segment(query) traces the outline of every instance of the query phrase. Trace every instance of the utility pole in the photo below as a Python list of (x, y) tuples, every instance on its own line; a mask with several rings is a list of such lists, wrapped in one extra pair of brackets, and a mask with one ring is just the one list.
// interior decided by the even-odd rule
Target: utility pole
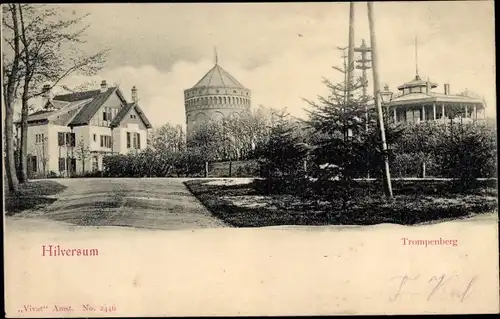
[[(367, 70), (371, 69), (371, 66), (368, 64), (372, 61), (366, 56), (371, 52), (371, 48), (366, 46), (364, 38), (360, 47), (354, 49), (355, 52), (361, 52), (361, 59), (355, 61), (359, 63), (356, 68), (362, 70), (362, 87), (363, 101), (365, 104), (365, 132), (368, 133), (368, 129), (369, 117), (368, 112), (367, 95), (368, 83), (367, 74)], [(367, 178), (370, 178), (369, 166), (368, 159), (366, 159), (367, 171)]]
[(347, 85), (346, 89), (347, 93), (347, 102), (349, 103), (351, 99), (351, 93), (353, 84), (354, 62), (354, 34), (355, 36), (354, 27), (355, 22), (354, 7), (354, 2), (350, 2), (349, 29), (348, 55), (348, 60)]
[[(355, 52), (361, 52), (361, 59), (355, 61), (360, 64), (355, 67), (362, 70), (362, 84), (363, 96), (363, 100), (366, 101), (367, 97), (368, 80), (367, 79), (367, 70), (371, 69), (371, 66), (369, 64), (372, 60), (367, 58), (368, 53), (371, 53), (371, 48), (366, 46), (364, 38), (360, 47), (354, 49)], [(365, 113), (366, 119), (365, 130), (368, 131), (368, 107), (365, 101)]]
[(384, 161), (384, 190), (387, 197), (391, 198), (393, 197), (390, 173), (389, 161), (388, 157), (383, 116), (382, 106), (381, 104), (380, 87), (378, 56), (375, 27), (374, 25), (373, 2), (367, 2), (368, 15), (370, 35), (370, 40), (372, 48), (372, 62), (373, 74), (374, 94), (375, 104), (377, 111), (381, 141), (382, 150)]
[[(345, 53), (346, 49), (349, 49), (349, 47), (341, 48), (342, 47), (337, 47), (338, 49), (342, 51), (343, 64), (345, 73), (344, 74), (344, 95), (343, 112), (345, 112), (346, 107), (350, 100), (350, 84), (353, 82), (349, 82), (349, 78), (348, 61), (348, 57)], [(344, 143), (347, 139), (348, 132), (344, 129), (343, 133), (344, 141)], [(345, 129), (345, 118), (343, 115), (343, 119), (344, 127)], [(347, 62), (346, 60), (347, 57)]]

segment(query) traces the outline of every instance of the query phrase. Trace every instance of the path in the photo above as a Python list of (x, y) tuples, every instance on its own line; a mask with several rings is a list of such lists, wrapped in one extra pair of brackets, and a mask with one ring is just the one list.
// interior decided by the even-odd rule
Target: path
[(41, 210), (27, 211), (17, 215), (10, 221), (30, 219), (24, 223), (25, 227), (37, 222), (31, 219), (43, 219), (66, 223), (79, 226), (119, 226), (154, 229), (185, 229), (223, 227), (223, 222), (213, 217), (206, 209), (189, 191), (183, 183), (184, 179), (172, 178), (125, 178), (121, 179), (103, 178), (88, 178), (86, 179), (56, 179), (57, 182), (67, 186), (65, 190), (57, 195), (57, 201)]

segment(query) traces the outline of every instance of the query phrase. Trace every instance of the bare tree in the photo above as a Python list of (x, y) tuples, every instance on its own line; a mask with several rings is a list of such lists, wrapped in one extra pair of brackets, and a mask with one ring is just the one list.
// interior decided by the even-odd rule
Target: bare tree
[(173, 152), (177, 152), (183, 150), (185, 147), (185, 135), (181, 125), (174, 126), (170, 124), (166, 124), (156, 129), (148, 136), (149, 142), (150, 147), (157, 150), (167, 150)]
[(81, 161), (82, 165), (82, 174), (85, 174), (85, 165), (86, 161), (90, 158), (91, 154), (89, 146), (86, 145), (83, 140), (80, 140), (76, 146), (75, 150), (78, 160)]
[(89, 54), (83, 52), (78, 46), (85, 43), (83, 39), (87, 26), (80, 27), (81, 23), (89, 14), (71, 19), (61, 18), (62, 14), (61, 10), (53, 7), (35, 4), (17, 4), (17, 11), (19, 15), (17, 22), (17, 27), (19, 34), (19, 40), (22, 47), (17, 57), (20, 61), (22, 66), (22, 82), (23, 88), (22, 93), (20, 167), (20, 174), (19, 179), (21, 183), (27, 181), (27, 132), (28, 128), (27, 121), (29, 110), (29, 100), (42, 94), (40, 87), (43, 82), (50, 82), (52, 87), (68, 76), (74, 73), (81, 73), (87, 75), (93, 75), (101, 69), (105, 60), (108, 50), (101, 51)]
[(17, 5), (10, 3), (2, 6), (3, 15), (2, 16), (2, 23), (3, 27), (2, 33), (4, 34), (3, 41), (3, 95), (5, 107), (5, 152), (5, 166), (9, 190), (16, 191), (19, 183), (16, 172), (16, 168), (14, 154), (14, 127), (13, 122), (15, 101), (17, 96), (21, 75), (20, 57), (21, 53)]
[(43, 176), (46, 176), (47, 165), (48, 161), (48, 150), (47, 152), (48, 139), (47, 137), (43, 137), (40, 142), (36, 144), (35, 148), (35, 152), (36, 156), (40, 159), (40, 163), (42, 166), (42, 170)]

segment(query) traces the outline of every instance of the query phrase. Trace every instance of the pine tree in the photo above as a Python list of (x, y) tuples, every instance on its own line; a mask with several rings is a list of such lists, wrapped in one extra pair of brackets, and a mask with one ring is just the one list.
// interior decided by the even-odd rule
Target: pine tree
[(373, 163), (372, 154), (377, 153), (377, 144), (373, 143), (377, 138), (375, 111), (373, 107), (367, 107), (371, 97), (362, 95), (363, 82), (359, 77), (350, 87), (350, 93), (347, 88), (347, 66), (344, 62), (344, 68), (333, 67), (344, 75), (345, 81), (341, 83), (333, 83), (327, 79), (323, 80), (329, 91), (329, 97), (318, 96), (319, 102), (305, 100), (314, 109), (309, 112), (308, 124), (313, 130), (315, 134), (311, 152), (314, 164), (311, 175), (318, 179), (316, 190), (322, 189), (332, 199), (339, 198), (341, 202), (341, 209), (346, 213), (359, 183), (354, 178), (366, 177)]
[[(289, 119), (289, 116), (284, 110), (279, 113), (274, 113), (270, 132), (269, 139), (260, 145), (256, 152), (259, 158), (261, 170), (264, 176), (269, 183), (278, 181), (296, 183), (301, 181), (304, 176), (303, 163), (308, 151), (307, 147), (304, 143), (304, 139), (297, 125), (294, 121)], [(285, 190), (284, 186), (281, 191)]]
[[(337, 179), (345, 181), (351, 181), (357, 177), (361, 177), (365, 174), (367, 169), (366, 160), (367, 152), (366, 148), (370, 135), (373, 135), (372, 128), (375, 124), (372, 108), (365, 108), (370, 98), (362, 96), (359, 92), (363, 84), (359, 78), (352, 86), (351, 97), (347, 99), (347, 92), (346, 83), (339, 83), (335, 84), (324, 78), (324, 82), (330, 91), (330, 96), (326, 97), (318, 96), (319, 102), (307, 101), (313, 107), (313, 111), (309, 111), (309, 119), (307, 123), (312, 127), (316, 134), (313, 151), (317, 177), (326, 180)], [(334, 68), (340, 72), (347, 74), (347, 68)]]

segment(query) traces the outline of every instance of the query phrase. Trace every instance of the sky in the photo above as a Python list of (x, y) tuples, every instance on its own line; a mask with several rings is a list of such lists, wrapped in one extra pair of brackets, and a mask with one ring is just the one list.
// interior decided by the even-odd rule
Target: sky
[[(91, 25), (87, 31), (85, 50), (89, 52), (107, 48), (111, 49), (105, 68), (95, 77), (71, 76), (62, 83), (72, 87), (90, 81), (106, 80), (110, 84), (117, 83), (128, 99), (132, 85), (137, 86), (141, 106), (155, 128), (166, 123), (181, 124), (185, 122), (183, 91), (193, 86), (214, 64), (214, 47), (217, 47), (219, 64), (252, 92), (252, 105), (287, 109), (292, 115), (303, 117), (308, 106), (302, 98), (315, 100), (318, 95), (325, 95), (327, 91), (322, 81), (322, 77), (341, 82), (344, 76), (331, 67), (342, 65), (341, 52), (336, 48), (348, 46), (349, 3), (281, 3), (131, 4), (60, 4), (64, 15), (91, 13), (85, 21)], [(415, 78), (415, 36), (418, 35), (418, 63), (420, 76), (438, 84), (436, 92), (444, 92), (443, 83), (450, 83), (451, 93), (458, 93), (468, 89), (486, 98), (488, 116), (495, 117), (495, 67), (494, 14), (493, 1), (438, 1), (374, 3), (374, 11), (381, 84), (387, 84), (395, 91), (397, 86)], [(364, 38), (369, 44), (369, 35), (366, 3), (355, 2), (355, 41), (358, 46)], [(367, 76), (371, 84), (372, 76), (371, 71)]]

